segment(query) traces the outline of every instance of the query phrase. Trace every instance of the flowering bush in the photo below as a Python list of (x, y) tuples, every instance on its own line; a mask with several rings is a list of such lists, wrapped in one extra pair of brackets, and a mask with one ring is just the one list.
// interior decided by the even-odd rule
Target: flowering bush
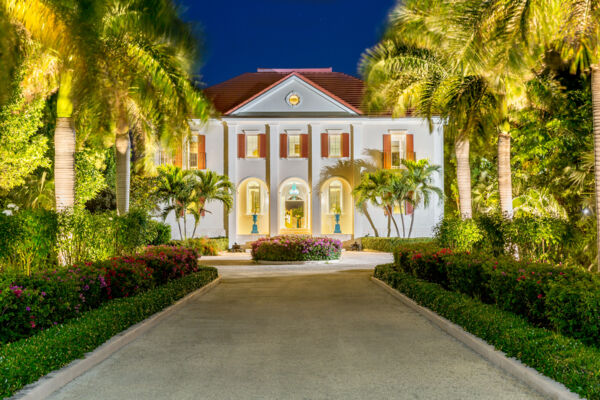
[(198, 271), (197, 253), (192, 249), (163, 246), (148, 247), (143, 253), (133, 256), (118, 257), (94, 263), (89, 262), (67, 268), (35, 273), (30, 276), (14, 276), (0, 281), (0, 344), (30, 336), (37, 331), (50, 327), (70, 318), (78, 316), (81, 312), (90, 310), (113, 298), (129, 297), (143, 291), (189, 274)]
[(252, 243), (252, 257), (254, 260), (277, 261), (300, 261), (323, 260), (334, 260), (340, 258), (342, 249), (342, 243), (338, 240), (322, 237), (299, 236), (289, 235), (284, 235), (266, 238), (262, 238)]
[(495, 304), (501, 309), (523, 316), (536, 325), (546, 327), (588, 343), (600, 344), (600, 277), (584, 270), (544, 263), (533, 263), (518, 261), (506, 256), (495, 258), (483, 254), (455, 253), (448, 249), (441, 249), (431, 246), (427, 249), (419, 248), (400, 248), (395, 255), (395, 268), (418, 278), (438, 284), (447, 289), (465, 294), (489, 304)]
[(183, 240), (173, 240), (169, 242), (170, 245), (179, 246), (183, 246), (188, 248), (192, 248), (198, 251), (199, 255), (214, 256), (218, 255), (219, 251), (223, 251), (227, 250), (228, 246), (228, 238), (213, 238), (201, 237), (199, 238), (191, 238)]

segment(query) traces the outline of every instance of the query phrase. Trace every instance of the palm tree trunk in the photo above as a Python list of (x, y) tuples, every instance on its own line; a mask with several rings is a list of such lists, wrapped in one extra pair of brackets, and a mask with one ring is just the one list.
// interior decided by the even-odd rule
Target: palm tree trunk
[(388, 238), (391, 237), (391, 220), (390, 216), (385, 207), (384, 206), (384, 211), (388, 218), (387, 225), (387, 236)]
[[(596, 64), (591, 66), (592, 90), (593, 125), (594, 139), (594, 146), (595, 162), (594, 166), (595, 174), (595, 191), (596, 207), (597, 231), (597, 241), (598, 251), (597, 258), (600, 260), (600, 65)], [(597, 269), (600, 273), (600, 261), (597, 261)]]
[(411, 216), (411, 220), (408, 236), (409, 239), (411, 237), (414, 221), (415, 217), (414, 219), (414, 210)]
[(55, 147), (54, 173), (55, 179), (55, 188), (56, 210), (60, 212), (66, 209), (73, 207), (75, 202), (75, 158), (76, 136), (71, 117), (59, 117), (57, 120), (54, 137)]
[(389, 215), (392, 221), (395, 228), (396, 234), (397, 232), (397, 237), (400, 237), (400, 234), (398, 226), (394, 217), (393, 216), (393, 210), (392, 206), (389, 205), (387, 206)]
[(368, 211), (366, 206), (365, 205), (362, 211), (364, 215), (365, 215), (373, 230), (375, 235), (375, 237), (379, 237), (379, 235), (375, 225)]
[(498, 182), (500, 202), (501, 211), (504, 217), (511, 219), (513, 215), (512, 200), (512, 185), (510, 159), (510, 134), (500, 131), (498, 139)]
[(117, 210), (119, 215), (125, 215), (129, 210), (130, 184), (130, 141), (127, 123), (120, 122), (117, 131), (115, 143), (116, 182), (116, 194)]
[(400, 216), (401, 218), (401, 222), (403, 230), (403, 237), (407, 236), (406, 235), (406, 230), (405, 225), (404, 216), (401, 212)]
[(472, 218), (471, 180), (471, 175), (469, 158), (470, 144), (468, 135), (459, 135), (455, 142), (455, 153), (457, 162), (456, 169), (460, 212), (461, 218), (464, 220)]

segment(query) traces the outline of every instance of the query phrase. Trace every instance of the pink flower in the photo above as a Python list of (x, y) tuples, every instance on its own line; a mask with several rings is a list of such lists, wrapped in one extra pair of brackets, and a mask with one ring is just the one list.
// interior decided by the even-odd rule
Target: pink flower
[(542, 294), (538, 294), (537, 298), (540, 299), (544, 296)]

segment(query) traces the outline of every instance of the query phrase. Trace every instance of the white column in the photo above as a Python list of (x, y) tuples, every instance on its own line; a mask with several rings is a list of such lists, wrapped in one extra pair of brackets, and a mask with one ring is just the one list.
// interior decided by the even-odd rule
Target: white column
[(309, 181), (311, 192), (311, 231), (313, 235), (321, 235), (321, 198), (318, 185), (320, 179), (321, 165), (321, 133), (323, 133), (323, 128), (321, 124), (310, 124), (310, 167), (310, 183)]
[(230, 212), (228, 220), (228, 232), (229, 246), (231, 247), (237, 240), (237, 226), (238, 204), (238, 197), (237, 158), (237, 136), (239, 128), (237, 124), (227, 124), (228, 129), (227, 134), (228, 143), (226, 151), (227, 157), (227, 174), (234, 187), (233, 205)]
[[(351, 137), (352, 143), (351, 153), (352, 161), (357, 161), (367, 157), (362, 154), (363, 148), (363, 123), (355, 123), (351, 124), (352, 138)], [(363, 236), (362, 222), (364, 217), (354, 205), (354, 201), (353, 208), (353, 238), (357, 238)], [(360, 171), (356, 170), (353, 175), (352, 180), (350, 184), (353, 190), (359, 183), (361, 178)]]
[(279, 146), (280, 126), (277, 124), (269, 124), (269, 155), (269, 169), (268, 173), (269, 179), (269, 216), (270, 220), (269, 225), (270, 235), (275, 236), (279, 234)]

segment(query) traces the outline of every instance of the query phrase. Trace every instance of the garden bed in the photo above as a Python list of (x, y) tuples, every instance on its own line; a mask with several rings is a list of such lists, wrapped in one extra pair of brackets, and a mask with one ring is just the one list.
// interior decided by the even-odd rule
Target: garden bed
[(265, 262), (271, 262), (295, 264), (302, 262), (316, 261), (329, 262), (340, 260), (342, 249), (342, 243), (338, 240), (325, 237), (296, 236), (292, 235), (284, 235), (259, 239), (251, 244), (253, 260), (260, 263)]
[(574, 392), (591, 400), (600, 400), (600, 349), (594, 346), (589, 346), (580, 341), (534, 325), (522, 317), (503, 310), (493, 305), (485, 304), (464, 294), (446, 290), (438, 284), (423, 281), (397, 269), (393, 264), (376, 266), (374, 276), (411, 298), (419, 304), (432, 310), (492, 345), (510, 357), (514, 357), (543, 374), (561, 383)]
[(96, 348), (118, 333), (160, 311), (190, 293), (206, 285), (216, 279), (218, 274), (214, 267), (200, 267), (196, 273), (169, 282), (164, 285), (127, 298), (122, 298), (109, 301), (96, 309), (83, 313), (77, 318), (42, 331), (26, 339), (3, 345), (0, 349), (0, 398), (8, 397), (26, 385), (35, 381), (54, 370), (61, 368)]

